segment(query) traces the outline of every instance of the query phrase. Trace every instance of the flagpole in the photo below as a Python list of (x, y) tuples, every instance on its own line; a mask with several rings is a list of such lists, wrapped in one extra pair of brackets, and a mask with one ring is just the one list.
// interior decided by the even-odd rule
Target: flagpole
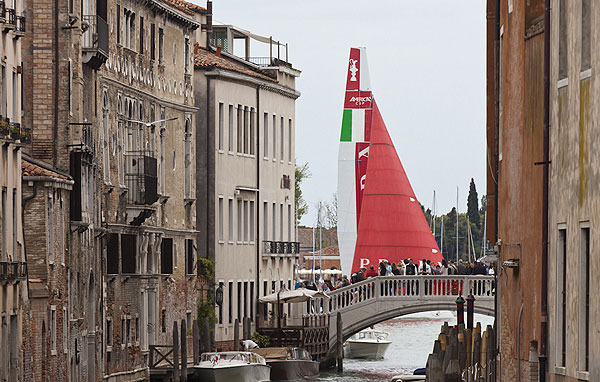
[(457, 185), (457, 190), (456, 209), (456, 261), (458, 264), (459, 258), (459, 248), (458, 235), (459, 229), (458, 225), (459, 217), (458, 207), (459, 191), (458, 186)]

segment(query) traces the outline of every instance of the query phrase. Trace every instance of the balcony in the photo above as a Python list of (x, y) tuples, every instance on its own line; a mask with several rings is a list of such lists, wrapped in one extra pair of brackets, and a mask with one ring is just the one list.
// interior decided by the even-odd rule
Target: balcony
[(249, 56), (248, 61), (260, 67), (270, 67), (279, 66), (292, 67), (292, 64), (283, 60), (279, 59), (275, 57), (250, 57)]
[(0, 261), (0, 280), (6, 280), (23, 279), (27, 277), (27, 263), (23, 262), (16, 262)]
[(268, 241), (263, 241), (263, 255), (296, 255), (300, 253), (300, 242)]
[(24, 36), (26, 31), (26, 17), (23, 15), (19, 16), (16, 16), (16, 21), (15, 37), (18, 38)]
[(0, 117), (0, 138), (7, 140), (18, 141), (25, 144), (31, 143), (31, 129), (29, 128), (22, 127), (20, 123), (16, 123), (12, 122), (8, 119), (4, 119)]
[(3, 28), (4, 32), (8, 32), (10, 30), (15, 29), (16, 25), (16, 18), (15, 9), (9, 8), (5, 8), (5, 22)]
[(128, 204), (141, 205), (152, 205), (158, 200), (157, 187), (157, 161), (150, 152), (140, 151), (135, 152), (130, 152), (125, 155), (126, 161), (126, 166), (125, 181), (128, 189), (127, 198)]
[(108, 24), (103, 18), (97, 15), (84, 15), (82, 18), (82, 28), (83, 32), (82, 37), (82, 43), (83, 61), (95, 70), (97, 70), (105, 63), (108, 58)]
[(5, 2), (6, 1), (0, 0), (0, 22), (4, 22), (6, 17), (6, 9)]

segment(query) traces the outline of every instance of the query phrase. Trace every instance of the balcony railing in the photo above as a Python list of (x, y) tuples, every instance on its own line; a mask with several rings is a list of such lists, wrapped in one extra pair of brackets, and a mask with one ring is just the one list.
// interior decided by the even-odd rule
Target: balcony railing
[(18, 140), (22, 143), (31, 143), (31, 129), (23, 127), (20, 123), (16, 123), (12, 122), (8, 119), (2, 119), (0, 116), (0, 138), (17, 141)]
[(285, 61), (277, 58), (275, 57), (249, 57), (248, 60), (250, 62), (261, 67), (281, 66), (292, 67), (292, 64)]
[(88, 53), (86, 62), (96, 69), (97, 69), (105, 62), (108, 57), (108, 24), (103, 18), (97, 15), (84, 15), (82, 18), (82, 26), (87, 26), (82, 35), (82, 49)]
[(14, 26), (16, 25), (15, 9), (9, 8), (7, 8), (5, 9), (6, 13), (6, 24), (8, 24)]
[(300, 243), (298, 242), (269, 241), (263, 241), (263, 254), (270, 254), (274, 255), (281, 254), (300, 254)]
[(0, 1), (0, 18), (1, 20), (5, 20), (6, 14), (6, 10), (5, 1), (1, 0)]
[(23, 15), (15, 17), (17, 18), (16, 31), (18, 32), (25, 33), (26, 31), (26, 17)]
[(0, 261), (0, 279), (6, 279), (4, 280), (27, 278), (27, 263), (23, 262), (16, 262)]
[(157, 187), (157, 161), (150, 152), (140, 151), (135, 152), (130, 152), (125, 155), (126, 159), (126, 169), (125, 180), (128, 191), (127, 196), (129, 204), (144, 205), (150, 205), (154, 203), (158, 200)]

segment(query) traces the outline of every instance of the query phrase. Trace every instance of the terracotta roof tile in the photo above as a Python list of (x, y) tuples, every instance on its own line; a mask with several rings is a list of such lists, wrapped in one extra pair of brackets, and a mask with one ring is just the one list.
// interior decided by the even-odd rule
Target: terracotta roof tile
[(187, 14), (192, 15), (196, 12), (201, 13), (205, 13), (206, 9), (198, 5), (182, 0), (163, 0), (164, 3), (173, 7)]
[(70, 180), (70, 177), (55, 171), (50, 170), (39, 165), (31, 162), (25, 159), (22, 159), (22, 176), (32, 176), (47, 177), (64, 180)]
[(253, 77), (276, 83), (276, 80), (250, 67), (237, 62), (232, 59), (217, 55), (197, 46), (194, 63), (196, 68), (216, 68), (228, 70)]

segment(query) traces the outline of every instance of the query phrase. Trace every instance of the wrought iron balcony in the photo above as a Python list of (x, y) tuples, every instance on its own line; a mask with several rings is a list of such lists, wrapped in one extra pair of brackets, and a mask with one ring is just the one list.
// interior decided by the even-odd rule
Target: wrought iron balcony
[(12, 122), (8, 119), (2, 119), (0, 116), (0, 138), (8, 140), (19, 141), (22, 143), (31, 143), (31, 129), (23, 127), (20, 123), (16, 123)]
[(4, 21), (6, 16), (6, 10), (5, 1), (1, 0), (0, 1), (0, 20)]
[(126, 161), (126, 169), (125, 180), (128, 191), (127, 196), (129, 204), (144, 205), (150, 205), (154, 203), (158, 200), (157, 185), (157, 160), (153, 157), (151, 152), (141, 151), (130, 152), (125, 155)]
[(284, 254), (300, 254), (300, 242), (268, 241), (263, 241), (263, 254), (279, 255)]
[(19, 15), (21, 16), (16, 16), (17, 23), (16, 24), (16, 28), (15, 33), (16, 31), (16, 36), (22, 36), (25, 34), (26, 30), (26, 19), (25, 15)]
[(16, 262), (0, 261), (0, 279), (9, 280), (27, 278), (27, 263), (23, 262)]
[(108, 24), (103, 18), (97, 15), (84, 15), (82, 18), (82, 27), (83, 31), (82, 38), (82, 50), (84, 54), (84, 62), (97, 71), (108, 58)]
[(5, 21), (4, 26), (3, 28), (5, 32), (15, 28), (16, 26), (16, 20), (15, 9), (9, 8), (5, 8)]

